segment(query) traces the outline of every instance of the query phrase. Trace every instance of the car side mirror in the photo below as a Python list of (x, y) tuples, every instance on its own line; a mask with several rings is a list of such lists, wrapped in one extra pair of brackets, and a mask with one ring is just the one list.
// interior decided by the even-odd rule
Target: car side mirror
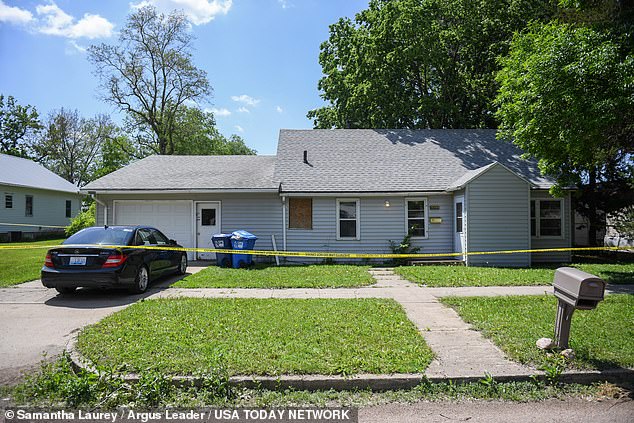
[(175, 240), (171, 239), (170, 238), (169, 243), (172, 245), (176, 245), (177, 243)]

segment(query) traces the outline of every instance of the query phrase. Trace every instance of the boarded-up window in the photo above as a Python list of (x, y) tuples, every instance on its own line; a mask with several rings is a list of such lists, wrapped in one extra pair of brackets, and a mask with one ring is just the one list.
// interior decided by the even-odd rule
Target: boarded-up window
[(312, 229), (312, 199), (308, 198), (289, 198), (289, 229)]

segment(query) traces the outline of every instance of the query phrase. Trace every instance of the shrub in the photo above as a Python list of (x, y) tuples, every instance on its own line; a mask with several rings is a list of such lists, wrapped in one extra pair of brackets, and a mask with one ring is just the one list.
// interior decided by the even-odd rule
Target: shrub
[(72, 235), (81, 230), (88, 227), (94, 226), (96, 221), (95, 217), (96, 215), (96, 205), (94, 201), (87, 210), (80, 213), (74, 218), (72, 219), (70, 224), (65, 230), (65, 234), (67, 237)]

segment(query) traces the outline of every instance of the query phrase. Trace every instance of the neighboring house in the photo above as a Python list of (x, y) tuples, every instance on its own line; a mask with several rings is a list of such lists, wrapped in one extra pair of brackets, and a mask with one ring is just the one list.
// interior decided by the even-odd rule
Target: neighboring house
[[(259, 236), (256, 249), (273, 249), (272, 236), (280, 250), (383, 253), (390, 253), (389, 240), (400, 241), (410, 228), (414, 228), (413, 245), (421, 248), (421, 253), (441, 253), (570, 247), (572, 223), (569, 192), (562, 198), (553, 198), (547, 192), (554, 182), (540, 175), (535, 163), (521, 159), (521, 150), (509, 143), (496, 140), (494, 130), (351, 130), (281, 130), (276, 156), (153, 156), (140, 160), (87, 185), (83, 190), (97, 197), (97, 224), (150, 224), (158, 227), (186, 247), (209, 247), (212, 233), (245, 229)], [(570, 252), (467, 256), (466, 265), (528, 266), (535, 261), (570, 261)], [(204, 254), (199, 258), (213, 258)]]
[(80, 211), (82, 194), (79, 193), (79, 188), (39, 164), (29, 160), (8, 155), (0, 154), (0, 239), (33, 238), (39, 236), (43, 232), (62, 232), (62, 228), (50, 228), (46, 226), (66, 226), (70, 223), (70, 219), (76, 216)]

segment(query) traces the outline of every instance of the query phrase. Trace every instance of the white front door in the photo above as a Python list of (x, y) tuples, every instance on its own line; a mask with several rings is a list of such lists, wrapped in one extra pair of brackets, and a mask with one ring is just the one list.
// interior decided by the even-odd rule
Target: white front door
[[(465, 240), (465, 225), (464, 196), (456, 196), (454, 199), (454, 248), (455, 252), (463, 253), (466, 249)], [(457, 259), (464, 260), (464, 256), (457, 256)]]
[[(196, 222), (197, 244), (197, 248), (208, 248), (213, 249), (212, 236), (215, 234), (220, 232), (220, 208), (218, 202), (198, 202), (196, 205)], [(215, 253), (203, 252), (197, 252), (196, 257), (201, 260), (211, 260), (215, 259)]]

